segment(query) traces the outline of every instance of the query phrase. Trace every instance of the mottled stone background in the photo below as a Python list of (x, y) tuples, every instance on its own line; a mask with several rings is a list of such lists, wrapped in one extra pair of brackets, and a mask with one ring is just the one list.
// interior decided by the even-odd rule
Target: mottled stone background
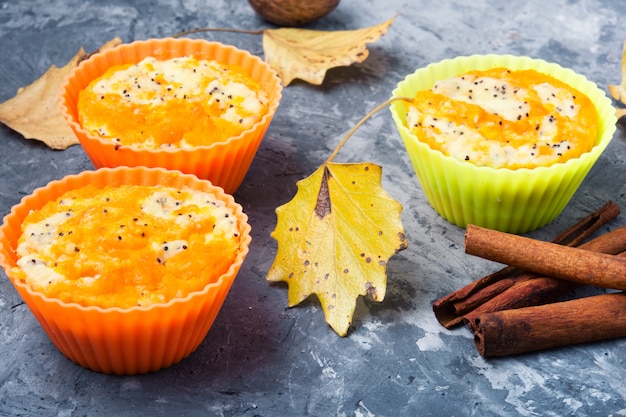
[[(283, 101), (241, 189), (234, 195), (250, 216), (254, 236), (250, 254), (209, 335), (197, 351), (178, 365), (152, 374), (129, 377), (108, 376), (85, 370), (71, 363), (56, 350), (4, 275), (0, 272), (0, 415), (49, 416), (145, 415), (224, 416), (570, 416), (616, 416), (626, 414), (626, 340), (609, 341), (487, 361), (477, 354), (468, 330), (447, 331), (436, 323), (430, 304), (439, 297), (499, 267), (463, 253), (464, 231), (440, 218), (425, 201), (388, 111), (381, 111), (361, 127), (338, 156), (337, 162), (371, 161), (383, 166), (384, 187), (404, 205), (403, 220), (410, 247), (392, 258), (388, 266), (388, 294), (382, 304), (360, 298), (350, 336), (341, 339), (326, 324), (318, 302), (313, 298), (296, 308), (286, 308), (287, 287), (266, 283), (265, 276), (277, 248), (270, 235), (276, 223), (274, 209), (295, 195), (296, 181), (312, 173), (353, 125), (378, 104), (386, 100), (397, 82), (416, 69), (441, 59), (475, 53), (521, 54), (557, 62), (587, 76), (602, 87), (620, 82), (626, 11), (622, 0), (530, 0), (523, 2), (440, 0), (343, 0), (335, 12), (309, 27), (323, 30), (356, 29), (397, 17), (387, 35), (370, 47), (370, 57), (361, 64), (331, 70), (321, 88), (298, 82), (284, 90)], [(18, 88), (35, 80), (51, 65), (63, 66), (82, 46), (89, 52), (117, 35), (125, 41), (168, 36), (185, 29), (215, 27), (254, 29), (272, 27), (257, 17), (245, 0), (51, 0), (0, 1), (0, 102), (12, 97)], [(0, 125), (0, 215), (37, 187), (92, 166), (79, 145), (55, 152)], [(620, 124), (612, 142), (559, 219), (530, 236), (547, 240), (610, 199), (626, 207), (624, 192), (626, 125)], [(262, 56), (260, 36), (213, 32), (194, 36), (229, 43)], [(610, 229), (625, 224), (623, 216), (611, 223)]]

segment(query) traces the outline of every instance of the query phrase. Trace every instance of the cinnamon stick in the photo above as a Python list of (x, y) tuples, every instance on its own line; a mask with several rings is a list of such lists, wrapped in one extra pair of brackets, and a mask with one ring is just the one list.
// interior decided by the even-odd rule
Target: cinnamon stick
[[(530, 272), (526, 272), (518, 276), (510, 287), (494, 296), (490, 299), (463, 314), (463, 318), (470, 324), (477, 315), (494, 311), (517, 308), (541, 304), (553, 301), (576, 288), (579, 284), (552, 277), (538, 275)], [(579, 246), (579, 248), (591, 251), (621, 256), (626, 256), (626, 227), (619, 227)], [(459, 308), (465, 303), (456, 303), (454, 307)]]
[(552, 242), (574, 247), (580, 245), (601, 227), (618, 216), (621, 212), (619, 205), (610, 200), (594, 212), (582, 219), (571, 227), (566, 230), (556, 237)]
[(521, 308), (549, 303), (570, 292), (578, 286), (577, 284), (570, 282), (550, 277), (535, 276), (525, 280), (521, 280), (508, 290), (495, 296), (488, 301), (463, 315), (463, 317), (472, 331), (477, 330), (473, 327), (477, 317), (484, 314), (504, 310)]
[(500, 311), (479, 315), (474, 319), (473, 326), (475, 330), (474, 341), (478, 352), (483, 356), (504, 356), (557, 347), (622, 337), (626, 337), (626, 293), (618, 293), (597, 295), (579, 299), (517, 309)]
[[(518, 281), (523, 282), (530, 278), (538, 277), (537, 275), (511, 266), (509, 266), (475, 281), (441, 298), (433, 303), (433, 310), (438, 321), (446, 328), (451, 328), (462, 323), (466, 319), (464, 315), (479, 307), (486, 309), (486, 303), (490, 304), (492, 299), (507, 290), (513, 291)], [(569, 228), (556, 237), (552, 242), (566, 245), (577, 246), (593, 234), (601, 227), (619, 215), (620, 209), (616, 203), (608, 200), (604, 205)]]
[(559, 278), (579, 284), (589, 285), (622, 290), (626, 290), (626, 258), (591, 251), (584, 249), (565, 246), (484, 228), (473, 225), (468, 225), (465, 238), (465, 249), (466, 253), (544, 275)]

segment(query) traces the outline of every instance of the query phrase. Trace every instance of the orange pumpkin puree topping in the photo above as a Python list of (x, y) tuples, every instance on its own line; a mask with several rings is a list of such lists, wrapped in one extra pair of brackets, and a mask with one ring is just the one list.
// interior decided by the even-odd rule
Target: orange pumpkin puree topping
[(65, 194), (28, 215), (23, 224), (17, 250), (18, 260), (15, 270), (19, 277), (34, 290), (42, 292), (49, 297), (86, 306), (115, 307), (125, 308), (167, 302), (174, 298), (184, 297), (215, 281), (230, 268), (239, 250), (239, 235), (235, 216), (223, 203), (210, 194), (190, 189), (132, 185), (110, 186), (101, 189), (90, 185)]
[(77, 105), (78, 119), (81, 126), (96, 136), (114, 141), (118, 146), (132, 146), (151, 149), (205, 146), (234, 137), (249, 129), (267, 113), (268, 98), (258, 83), (245, 73), (239, 66), (222, 64), (211, 60), (202, 60), (191, 57), (174, 58), (161, 61), (149, 56), (137, 64), (131, 65), (114, 66), (80, 92)]
[(515, 169), (547, 166), (575, 158), (588, 151), (595, 145), (598, 137), (598, 116), (594, 105), (586, 95), (549, 75), (533, 70), (511, 70), (504, 68), (494, 68), (489, 70), (473, 71), (438, 82), (429, 90), (419, 91), (407, 109), (407, 126), (421, 141), (449, 156), (481, 166)]

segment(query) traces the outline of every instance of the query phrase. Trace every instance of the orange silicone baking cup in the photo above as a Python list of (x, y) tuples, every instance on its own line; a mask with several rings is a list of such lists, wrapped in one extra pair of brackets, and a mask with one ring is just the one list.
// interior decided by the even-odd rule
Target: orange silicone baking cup
[[(236, 203), (232, 196), (205, 180), (201, 180), (193, 175), (157, 168), (133, 167), (118, 167), (88, 171), (50, 182), (47, 186), (37, 189), (15, 206), (5, 218), (0, 230), (0, 264), (15, 287), (56, 347), (73, 362), (94, 371), (110, 374), (127, 375), (147, 373), (175, 364), (192, 353), (204, 339), (213, 323), (249, 250), (251, 228), (241, 206)], [(159, 185), (180, 188), (186, 187), (206, 192), (225, 203), (235, 214), (240, 235), (240, 252), (228, 271), (215, 282), (182, 298), (175, 298), (166, 303), (156, 304), (147, 307), (115, 308), (86, 307), (75, 303), (67, 303), (35, 291), (14, 276), (12, 270), (17, 260), (16, 249), (23, 221), (30, 211), (39, 209), (48, 201), (54, 200), (66, 191), (83, 187), (89, 183), (98, 186), (127, 184), (144, 185)]]
[[(89, 57), (72, 70), (62, 87), (60, 105), (65, 118), (95, 167), (138, 166), (161, 167), (193, 174), (223, 188), (228, 193), (234, 193), (241, 184), (251, 164), (282, 97), (282, 84), (276, 72), (258, 57), (235, 47), (199, 39), (167, 38), (139, 41), (120, 45)], [(251, 128), (225, 141), (213, 143), (209, 145), (190, 148), (162, 149), (157, 150), (126, 146), (116, 146), (114, 142), (91, 134), (80, 126), (77, 116), (77, 106), (78, 94), (93, 80), (101, 76), (113, 65), (136, 63), (149, 56), (162, 60), (184, 56), (193, 56), (198, 59), (207, 59), (229, 64), (239, 65), (255, 80), (259, 83), (269, 98), (267, 113)]]

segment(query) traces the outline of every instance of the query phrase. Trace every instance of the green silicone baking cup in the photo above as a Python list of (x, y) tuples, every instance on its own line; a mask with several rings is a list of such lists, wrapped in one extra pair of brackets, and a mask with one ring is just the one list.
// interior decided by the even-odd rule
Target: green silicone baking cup
[(556, 64), (537, 59), (508, 55), (474, 55), (444, 60), (417, 70), (399, 83), (392, 93), (392, 98), (413, 97), (419, 91), (431, 88), (436, 81), (477, 69), (504, 67), (514, 70), (521, 69), (533, 69), (559, 79), (587, 95), (595, 105), (599, 118), (599, 133), (594, 148), (579, 157), (546, 167), (515, 169), (484, 167), (461, 161), (432, 149), (409, 130), (406, 123), (406, 111), (405, 102), (401, 100), (392, 102), (390, 110), (425, 196), (436, 212), (451, 223), (463, 228), (470, 224), (516, 234), (532, 231), (548, 224), (560, 214), (572, 197), (591, 168), (610, 142), (616, 129), (615, 109), (606, 94), (583, 76)]

